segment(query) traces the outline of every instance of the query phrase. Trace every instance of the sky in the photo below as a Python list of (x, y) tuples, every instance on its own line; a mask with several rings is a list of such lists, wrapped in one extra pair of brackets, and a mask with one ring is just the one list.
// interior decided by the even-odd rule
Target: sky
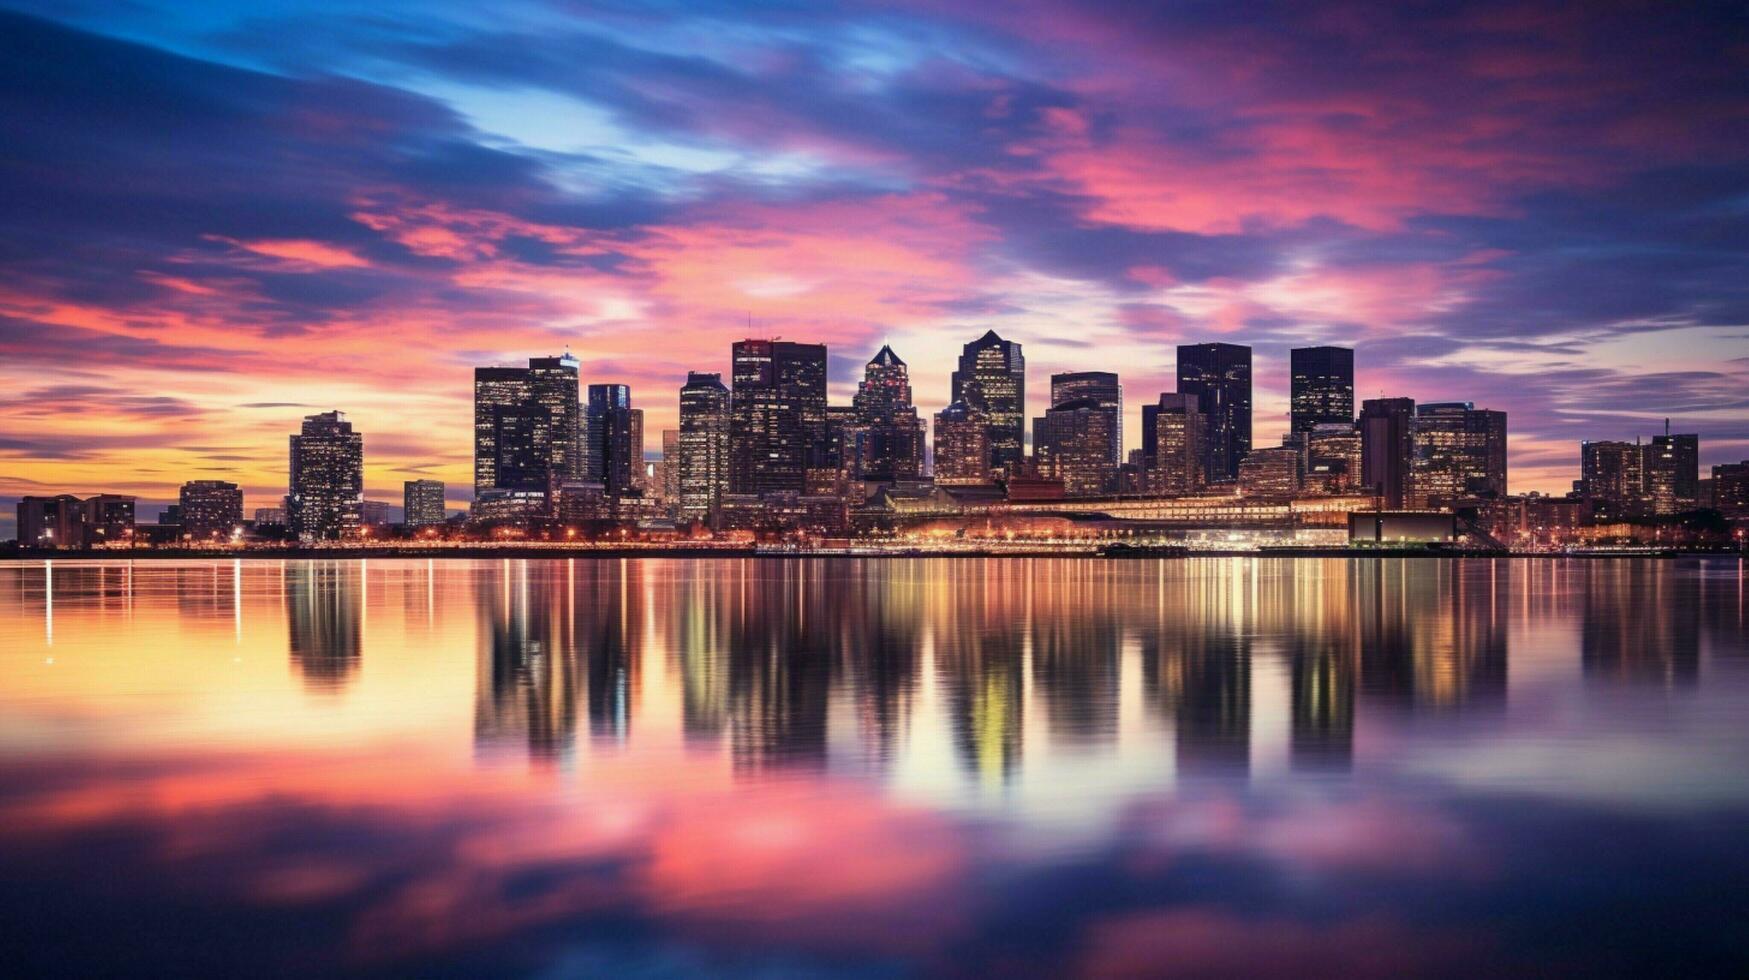
[(1741, 4), (1373, 4), (957, 2), (407, 3), (0, 2), (0, 500), (33, 493), (138, 493), (148, 514), (186, 479), (235, 479), (256, 508), (284, 493), (288, 436), (305, 414), (340, 408), (365, 435), (367, 496), (398, 502), (403, 479), (442, 478), (456, 507), (471, 494), (471, 369), (571, 350), (586, 382), (630, 383), (654, 453), (688, 370), (726, 371), (732, 341), (760, 335), (829, 344), (833, 401), (848, 401), (863, 365), (885, 341), (909, 363), (920, 412), (942, 408), (958, 348), (991, 328), (1026, 348), (1031, 416), (1042, 413), (1054, 371), (1116, 369), (1126, 388), (1126, 438), (1136, 445), (1140, 405), (1173, 388), (1175, 344), (1219, 339), (1255, 347), (1255, 443), (1272, 445), (1286, 426), (1287, 350), (1317, 343), (1355, 346), (1359, 396), (1468, 401), (1510, 413), (1510, 489), (1564, 492), (1577, 475), (1580, 440), (1700, 432), (1703, 465), (1749, 458), (1749, 15)]

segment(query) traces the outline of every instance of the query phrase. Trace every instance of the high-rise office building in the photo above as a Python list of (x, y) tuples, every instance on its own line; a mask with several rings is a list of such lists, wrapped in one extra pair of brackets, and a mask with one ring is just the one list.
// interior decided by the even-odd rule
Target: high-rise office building
[(1177, 386), (1179, 393), (1197, 395), (1208, 426), (1205, 468), (1210, 481), (1237, 479), (1239, 463), (1252, 449), (1252, 352), (1250, 347), (1224, 343), (1202, 343), (1177, 347)]
[(1385, 509), (1402, 509), (1409, 503), (1414, 452), (1414, 436), (1415, 400), (1408, 398), (1383, 398), (1364, 401), (1357, 426), (1361, 436), (1361, 487), (1378, 498)]
[(242, 528), (244, 494), (237, 484), (219, 480), (197, 480), (184, 483), (180, 489), (179, 502), (183, 535), (197, 541), (230, 538)]
[(545, 425), (536, 432), (536, 444), (544, 446), (549, 480), (577, 479), (582, 477), (583, 458), (580, 450), (581, 424), (579, 401), (579, 361), (568, 353), (557, 357), (530, 358), (528, 371), (531, 400), (541, 411), (538, 417)]
[(1163, 393), (1152, 408), (1150, 425), (1144, 425), (1144, 433), (1151, 432), (1153, 443), (1151, 458), (1144, 446), (1144, 461), (1147, 468), (1147, 487), (1150, 492), (1165, 495), (1184, 495), (1194, 493), (1206, 483), (1206, 460), (1207, 418), (1201, 410), (1201, 399), (1195, 394)]
[(989, 425), (980, 409), (962, 400), (953, 402), (934, 416), (934, 479), (938, 485), (985, 485), (992, 481)]
[[(884, 345), (865, 367), (865, 375), (853, 400), (853, 421), (856, 426), (865, 427), (867, 445), (849, 456), (855, 465), (848, 468), (851, 479), (871, 481), (913, 480), (922, 474), (924, 437), (922, 423), (913, 404), (907, 365), (888, 346)], [(840, 453), (844, 439), (840, 433)]]
[(585, 439), (585, 479), (602, 485), (605, 493), (611, 497), (630, 495), (641, 486), (643, 461), (642, 412), (632, 406), (629, 386), (622, 384), (590, 384), (588, 388), (584, 421)]
[(808, 466), (827, 451), (827, 351), (825, 345), (751, 339), (733, 344), (729, 485), (733, 493), (804, 492)]
[(342, 412), (335, 411), (305, 417), (299, 434), (289, 436), (290, 452), (288, 510), (289, 528), (303, 541), (331, 540), (351, 536), (358, 531), (362, 518), (363, 486), (363, 440)]
[(1667, 422), (1665, 433), (1654, 437), (1645, 448), (1644, 474), (1646, 499), (1653, 513), (1663, 515), (1675, 514), (1694, 509), (1698, 505), (1699, 489), (1699, 438), (1697, 434), (1670, 434)]
[(1470, 402), (1423, 403), (1416, 408), (1413, 430), (1413, 461), (1411, 469), (1411, 502), (1417, 508), (1447, 507), (1462, 499), (1480, 497), (1504, 497), (1507, 493), (1507, 420), (1505, 412), (1477, 409)]
[(1020, 343), (1005, 341), (991, 329), (978, 339), (964, 346), (956, 369), (951, 376), (951, 402), (963, 402), (984, 416), (990, 445), (990, 470), (1007, 471), (1022, 463), (1025, 455), (1025, 362)]
[(1114, 469), (1123, 463), (1123, 440), (1122, 436), (1123, 406), (1122, 388), (1117, 373), (1093, 371), (1054, 374), (1051, 378), (1051, 406), (1057, 408), (1072, 402), (1091, 401), (1100, 409), (1109, 413), (1112, 418), (1110, 455)]
[(1735, 519), (1749, 517), (1749, 461), (1714, 465), (1711, 469), (1712, 491), (1710, 505), (1727, 517)]
[(1354, 420), (1354, 350), (1342, 347), (1322, 346), (1293, 349), (1290, 353), (1291, 372), (1290, 389), (1290, 431), (1308, 433), (1321, 424), (1351, 425)]
[(1112, 434), (1116, 423), (1114, 413), (1094, 398), (1068, 401), (1049, 410), (1034, 422), (1034, 446), (1040, 477), (1062, 481), (1065, 495), (1073, 497), (1099, 495), (1115, 490), (1118, 462), (1111, 455)]
[(446, 505), (446, 484), (441, 481), (426, 479), (404, 481), (403, 506), (403, 522), (409, 527), (416, 528), (442, 524), (447, 520)]
[(528, 367), (476, 367), (474, 385), (474, 467), (476, 496), (490, 490), (545, 491), (553, 480), (581, 478), (585, 464), (578, 397), (578, 361), (569, 355), (531, 359)]
[(680, 515), (683, 520), (710, 521), (728, 487), (730, 421), (731, 417), (730, 395), (719, 374), (690, 372), (686, 384), (680, 389), (678, 474)]
[(1593, 521), (1609, 523), (1638, 516), (1647, 509), (1644, 474), (1645, 447), (1638, 443), (1606, 440), (1581, 442), (1581, 477), (1579, 483), (1580, 495), (1590, 503)]

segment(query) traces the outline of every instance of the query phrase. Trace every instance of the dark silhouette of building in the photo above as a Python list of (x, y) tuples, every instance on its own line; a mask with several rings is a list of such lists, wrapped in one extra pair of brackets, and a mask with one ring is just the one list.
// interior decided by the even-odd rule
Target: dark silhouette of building
[(809, 464), (825, 453), (827, 436), (827, 350), (824, 345), (750, 339), (733, 344), (729, 487), (732, 493), (804, 492)]
[(474, 387), (475, 495), (494, 490), (545, 491), (553, 480), (581, 479), (585, 469), (578, 393), (579, 361), (569, 355), (531, 359), (528, 367), (476, 367)]
[(1409, 501), (1414, 450), (1414, 421), (1416, 408), (1414, 400), (1409, 398), (1383, 398), (1363, 401), (1358, 427), (1360, 431), (1362, 467), (1361, 483), (1367, 491), (1381, 498), (1382, 507), (1401, 510)]
[(854, 398), (852, 416), (855, 425), (865, 429), (867, 445), (848, 455), (854, 464), (847, 472), (852, 479), (871, 481), (911, 480), (922, 474), (924, 437), (922, 423), (913, 404), (907, 365), (888, 346), (884, 345), (865, 367), (865, 375)]
[(1114, 469), (1123, 463), (1123, 398), (1122, 387), (1117, 373), (1092, 371), (1054, 374), (1051, 379), (1051, 408), (1059, 408), (1074, 402), (1089, 401), (1112, 416), (1110, 456)]
[(1480, 497), (1499, 498), (1507, 495), (1507, 421), (1505, 412), (1477, 409), (1469, 402), (1425, 403), (1417, 406), (1413, 430), (1413, 457), (1411, 485), (1411, 505), (1421, 508), (1449, 506), (1458, 501)]
[(991, 471), (1007, 472), (1023, 463), (1025, 454), (1025, 363), (1021, 344), (1004, 340), (991, 329), (978, 339), (964, 346), (957, 368), (951, 376), (951, 402), (963, 401), (984, 415), (989, 434)]
[(180, 489), (179, 502), (183, 536), (198, 541), (229, 539), (242, 528), (243, 517), (243, 493), (237, 484), (218, 480), (198, 480), (185, 483)]
[(585, 415), (585, 480), (601, 484), (608, 496), (627, 496), (640, 486), (643, 460), (642, 411), (632, 407), (629, 386), (622, 384), (590, 384), (588, 388), (588, 397)]
[(446, 487), (443, 481), (424, 479), (404, 481), (403, 508), (403, 522), (410, 527), (422, 527), (441, 524), (446, 521)]
[(1291, 432), (1309, 433), (1320, 424), (1351, 424), (1354, 420), (1354, 351), (1349, 348), (1328, 346), (1293, 349), (1290, 354), (1291, 373), (1290, 388)]
[(679, 514), (684, 520), (711, 521), (728, 487), (730, 451), (731, 400), (719, 374), (691, 372), (679, 395)]
[(290, 476), (287, 502), (289, 526), (301, 541), (331, 540), (356, 535), (362, 521), (363, 485), (363, 440), (342, 412), (334, 411), (305, 417), (300, 434), (290, 436)]
[(1177, 388), (1180, 393), (1197, 395), (1201, 410), (1207, 417), (1207, 446), (1205, 458), (1205, 473), (1210, 481), (1237, 479), (1239, 463), (1252, 449), (1252, 352), (1250, 347), (1224, 343), (1179, 345), (1177, 349)]

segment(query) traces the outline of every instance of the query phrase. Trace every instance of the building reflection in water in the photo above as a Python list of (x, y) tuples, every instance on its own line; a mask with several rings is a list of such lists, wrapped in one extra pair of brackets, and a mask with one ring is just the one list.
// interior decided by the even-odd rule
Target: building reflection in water
[(309, 690), (328, 693), (341, 692), (360, 667), (363, 640), (364, 578), (362, 563), (349, 561), (307, 561), (286, 563), (283, 589), (290, 662)]
[(592, 751), (623, 751), (646, 725), (653, 737), (705, 755), (722, 749), (738, 773), (832, 767), (916, 771), (918, 757), (972, 786), (1001, 787), (1079, 755), (1108, 757), (1150, 745), (1175, 758), (1179, 774), (1256, 778), (1277, 768), (1341, 773), (1359, 765), (1356, 733), (1370, 721), (1497, 711), (1505, 702), (1513, 625), (1537, 624), (1545, 637), (1571, 635), (1585, 678), (1594, 684), (1696, 687), (1705, 657), (1745, 657), (1746, 580), (1742, 562), (1196, 559), (1180, 561), (1001, 560), (803, 560), (649, 561), (576, 559), (559, 561), (68, 563), (32, 566), (0, 579), (0, 604), (42, 624), (34, 633), (64, 669), (86, 624), (159, 623), (246, 652), (249, 634), (283, 611), (289, 663), (305, 690), (330, 696), (358, 684), (367, 641), (387, 651), (474, 644), (473, 720), (477, 746), (548, 760), (567, 758), (584, 738)]
[(1700, 604), (1676, 600), (1675, 579), (1669, 562), (1660, 560), (1632, 560), (1598, 564), (1584, 580), (1581, 661), (1587, 679), (1596, 682), (1690, 687), (1699, 679), (1701, 617)]
[(1293, 769), (1341, 771), (1353, 766), (1356, 720), (1366, 706), (1419, 713), (1492, 708), (1504, 702), (1507, 678), (1507, 610), (1500, 596), (1514, 567), (1508, 563), (1391, 561), (1298, 563), (1234, 560), (1177, 562), (744, 560), (700, 562), (574, 561), (493, 563), (474, 583), (482, 631), (475, 732), (481, 744), (522, 743), (535, 758), (559, 757), (573, 746), (582, 722), (596, 745), (621, 745), (632, 736), (646, 662), (656, 657), (667, 680), (655, 696), (675, 698), (683, 743), (698, 749), (726, 744), (737, 771), (824, 767), (832, 754), (833, 711), (855, 736), (842, 743), (876, 768), (891, 766), (924, 716), (944, 722), (962, 773), (998, 787), (1014, 778), (1025, 755), (1027, 704), (1043, 712), (1033, 737), (1081, 751), (1111, 751), (1120, 737), (1125, 651), (1135, 658), (1143, 709), (1172, 735), (1178, 770), (1186, 776), (1250, 774), (1258, 728), (1254, 665), (1260, 657), (1282, 669), (1287, 758)]

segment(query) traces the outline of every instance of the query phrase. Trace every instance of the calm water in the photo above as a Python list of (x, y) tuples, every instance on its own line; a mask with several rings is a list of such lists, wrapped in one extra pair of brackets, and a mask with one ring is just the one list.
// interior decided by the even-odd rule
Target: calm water
[(105, 973), (624, 975), (1257, 974), (1738, 973), (1749, 962), (1749, 571), (1738, 561), (1191, 560), (1187, 561), (821, 559), (0, 564), (0, 953), (11, 976)]

